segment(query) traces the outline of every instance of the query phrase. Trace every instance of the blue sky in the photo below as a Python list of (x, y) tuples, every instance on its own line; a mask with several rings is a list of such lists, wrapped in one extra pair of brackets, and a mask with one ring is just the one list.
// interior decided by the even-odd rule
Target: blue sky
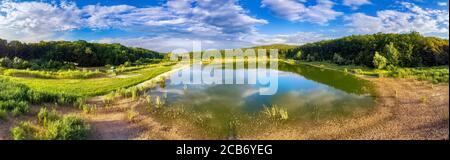
[(355, 34), (369, 34), (378, 32), (393, 33), (403, 33), (411, 31), (417, 31), (427, 36), (433, 36), (448, 38), (449, 19), (448, 0), (132, 0), (67, 0), (63, 1), (53, 0), (0, 0), (0, 38), (4, 39), (31, 42), (43, 40), (76, 40), (80, 39), (94, 42), (111, 43), (121, 43), (125, 45), (140, 47), (166, 52), (181, 48), (191, 50), (193, 41), (201, 41), (203, 49), (220, 49), (244, 47), (277, 43), (294, 44), (300, 44)]

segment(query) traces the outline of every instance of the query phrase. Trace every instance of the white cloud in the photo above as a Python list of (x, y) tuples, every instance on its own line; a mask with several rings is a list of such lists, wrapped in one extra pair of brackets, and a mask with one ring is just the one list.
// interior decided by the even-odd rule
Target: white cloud
[(256, 33), (244, 36), (243, 35), (240, 39), (241, 41), (245, 41), (250, 43), (253, 45), (259, 45), (280, 44), (284, 44), (299, 45), (311, 42), (321, 41), (322, 40), (328, 39), (332, 38), (319, 33), (313, 32), (297, 32), (299, 33), (291, 34), (287, 34), (269, 35)]
[(220, 0), (220, 2), (208, 0), (170, 0), (165, 4), (161, 6), (144, 7), (140, 8), (132, 6), (126, 5), (105, 6), (99, 5), (88, 5), (80, 8), (73, 3), (60, 2), (62, 3), (28, 2), (4, 1), (0, 2), (0, 35), (4, 38), (31, 41), (54, 38), (62, 34), (60, 32), (86, 28), (91, 29), (108, 29), (112, 28), (144, 32), (153, 32), (158, 31), (157, 34), (190, 34), (194, 36), (229, 36), (253, 31), (255, 26), (269, 23), (265, 20), (255, 18), (248, 15), (246, 11), (233, 0)]
[(387, 10), (383, 10), (377, 12), (376, 16), (370, 16), (363, 13), (356, 13), (351, 15), (344, 18), (348, 23), (347, 25), (352, 32), (361, 33), (373, 33), (377, 32), (400, 33), (408, 32), (413, 31), (417, 31), (424, 34), (435, 35), (433, 34), (447, 35), (448, 38), (449, 18), (449, 14), (448, 10), (441, 10), (425, 9), (411, 3), (403, 2), (400, 3), (407, 11)]
[(267, 7), (278, 16), (287, 20), (295, 22), (302, 22), (306, 21), (319, 24), (324, 25), (328, 23), (328, 21), (336, 19), (339, 15), (340, 16), (344, 14), (342, 12), (338, 12), (332, 9), (335, 3), (329, 0), (316, 0), (316, 4), (311, 6), (305, 6), (304, 1), (290, 0), (262, 0), (262, 7)]
[(370, 4), (372, 3), (368, 0), (344, 0), (343, 3), (343, 5), (352, 7), (352, 9), (358, 9), (358, 7), (364, 5)]
[(191, 52), (193, 48), (192, 45), (194, 41), (201, 42), (202, 50), (213, 49), (225, 49), (240, 48), (256, 46), (260, 45), (279, 44), (287, 44), (298, 45), (327, 39), (331, 38), (322, 34), (311, 32), (301, 32), (289, 35), (286, 34), (282, 35), (270, 35), (262, 34), (255, 32), (247, 34), (242, 34), (237, 37), (229, 37), (224, 39), (216, 37), (204, 37), (200, 38), (190, 37), (176, 37), (166, 36), (148, 37), (126, 38), (127, 39), (119, 38), (108, 38), (99, 40), (98, 42), (105, 43), (120, 43), (129, 46), (142, 47), (151, 49), (163, 52), (168, 52), (172, 51), (176, 49), (183, 49)]
[[(299, 44), (326, 39), (325, 35), (307, 32), (302, 32), (291, 35), (269, 35), (261, 34), (256, 31), (255, 26), (268, 23), (267, 21), (249, 16), (247, 11), (237, 4), (236, 0), (222, 0), (218, 1), (204, 0), (171, 0), (160, 6), (146, 7), (142, 8), (126, 5), (103, 6), (99, 4), (79, 7), (74, 3), (17, 2), (13, 1), (6, 1), (0, 2), (0, 35), (4, 38), (11, 40), (33, 41), (63, 39), (74, 30), (82, 29), (103, 30), (112, 28), (136, 32), (142, 32), (144, 36), (127, 38), (104, 38), (93, 41), (108, 43), (119, 43), (130, 46), (142, 47), (154, 50), (166, 52), (181, 48), (191, 50), (193, 41), (201, 41), (205, 49), (219, 49), (236, 48), (278, 43)], [(327, 1), (321, 1), (319, 5), (306, 8), (314, 13), (308, 13), (309, 19), (319, 22), (324, 22), (328, 20), (321, 20), (321, 14), (326, 14), (327, 10), (321, 10), (322, 7), (334, 5)]]
[(441, 6), (447, 6), (447, 2), (438, 2), (438, 5)]
[(82, 23), (80, 15), (81, 11), (72, 3), (61, 3), (61, 5), (57, 6), (50, 4), (37, 2), (17, 3), (6, 1), (0, 3), (0, 34), (2, 38), (15, 39), (43, 40), (46, 39), (54, 39), (62, 35), (57, 33), (77, 29)]

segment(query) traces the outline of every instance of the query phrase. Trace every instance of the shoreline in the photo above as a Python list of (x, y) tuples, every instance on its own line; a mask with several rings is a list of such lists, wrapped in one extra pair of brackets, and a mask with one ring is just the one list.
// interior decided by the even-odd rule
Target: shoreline
[[(360, 78), (368, 80), (376, 86), (377, 98), (378, 103), (374, 111), (366, 115), (362, 115), (352, 118), (326, 122), (307, 128), (298, 126), (268, 127), (264, 133), (256, 135), (239, 137), (239, 139), (291, 139), (295, 140), (302, 139), (360, 139), (365, 140), (369, 139), (386, 140), (411, 139), (415, 140), (432, 139), (448, 139), (449, 119), (449, 87), (448, 83), (433, 84), (429, 82), (400, 78), (384, 78), (356, 75)], [(102, 104), (102, 95), (90, 99), (90, 104), (97, 104), (99, 110), (92, 114), (87, 114), (74, 108), (64, 107), (57, 108), (60, 114), (75, 114), (85, 119), (92, 127), (92, 134), (89, 139), (205, 139), (200, 135), (195, 134), (195, 127), (188, 122), (180, 119), (163, 122), (154, 115), (146, 113), (142, 98), (136, 101), (125, 98), (117, 100), (113, 106), (107, 107)], [(0, 125), (0, 139), (9, 139), (9, 128), (20, 120), (32, 119), (39, 106), (33, 106), (33, 111), (28, 115), (17, 119), (13, 118)], [(134, 87), (148, 87), (162, 78), (188, 66), (183, 65), (138, 84)], [(131, 122), (126, 119), (130, 111), (138, 113), (137, 120)]]

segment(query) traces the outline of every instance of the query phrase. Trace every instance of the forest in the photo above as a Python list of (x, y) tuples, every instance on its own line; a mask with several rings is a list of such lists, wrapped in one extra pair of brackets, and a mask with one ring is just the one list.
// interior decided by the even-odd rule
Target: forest
[(417, 32), (410, 32), (412, 33), (400, 34), (388, 34), (380, 33), (369, 35), (354, 35), (336, 39), (328, 40), (305, 44), (295, 48), (286, 48), (284, 51), (280, 52), (280, 56), (285, 58), (310, 61), (331, 61), (334, 63), (342, 65), (360, 65), (382, 69), (389, 66), (408, 67), (439, 66), (449, 64), (449, 40), (433, 37), (426, 37), (421, 35)]
[[(37, 43), (24, 43), (17, 41), (9, 41), (0, 39), (0, 55), (2, 66), (9, 68), (25, 69), (28, 68), (40, 69), (45, 68), (60, 68), (64, 66), (69, 69), (71, 65), (75, 65), (83, 67), (90, 67), (110, 65), (119, 65), (128, 62), (148, 63), (155, 59), (159, 59), (164, 58), (162, 54), (157, 52), (141, 48), (127, 47), (120, 44), (110, 44), (90, 43), (82, 40), (70, 42), (68, 41), (54, 41), (46, 42), (42, 41)], [(11, 65), (16, 64), (16, 67)]]

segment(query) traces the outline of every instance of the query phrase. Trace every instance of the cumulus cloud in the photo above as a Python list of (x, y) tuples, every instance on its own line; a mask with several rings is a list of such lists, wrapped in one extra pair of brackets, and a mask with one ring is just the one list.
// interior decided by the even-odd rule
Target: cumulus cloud
[(347, 26), (350, 27), (351, 32), (362, 33), (388, 32), (391, 33), (401, 33), (413, 31), (417, 31), (424, 34), (445, 34), (448, 38), (449, 18), (449, 14), (448, 10), (426, 9), (420, 7), (414, 4), (406, 2), (401, 2), (401, 4), (406, 11), (386, 10), (378, 11), (375, 16), (367, 15), (363, 13), (356, 13), (345, 17), (344, 19), (348, 22)]
[(358, 7), (364, 5), (370, 4), (372, 3), (368, 0), (344, 0), (343, 3), (343, 5), (352, 7), (352, 9), (358, 9)]
[(82, 23), (80, 11), (73, 3), (62, 3), (58, 6), (50, 4), (37, 2), (16, 3), (9, 1), (0, 2), (0, 34), (3, 38), (39, 40), (46, 39), (55, 38), (55, 36), (61, 36), (61, 34), (56, 35), (56, 33), (77, 29)]
[(201, 42), (202, 50), (213, 49), (228, 49), (249, 47), (261, 45), (278, 44), (287, 44), (298, 45), (332, 38), (325, 35), (313, 32), (300, 32), (293, 34), (288, 35), (288, 34), (271, 35), (261, 34), (256, 32), (252, 32), (254, 33), (245, 34), (235, 37), (222, 38), (208, 37), (197, 38), (189, 37), (178, 37), (166, 36), (148, 37), (126, 38), (127, 39), (119, 38), (107, 38), (99, 40), (98, 42), (105, 43), (120, 43), (129, 46), (141, 47), (153, 49), (159, 51), (165, 52), (169, 52), (178, 49), (182, 49), (188, 51), (193, 51), (193, 42)]
[(258, 45), (279, 44), (284, 44), (299, 45), (311, 42), (314, 42), (328, 39), (332, 38), (325, 35), (319, 33), (313, 32), (297, 32), (299, 33), (291, 34), (285, 34), (269, 35), (256, 33), (249, 35), (241, 37), (241, 41), (246, 41), (252, 44), (253, 45)]
[(447, 2), (438, 2), (438, 6), (447, 6)]
[(255, 26), (269, 23), (265, 20), (255, 18), (248, 15), (246, 11), (233, 0), (218, 0), (221, 2), (208, 0), (170, 0), (162, 6), (143, 7), (142, 8), (126, 5), (105, 6), (99, 5), (88, 5), (80, 8), (73, 2), (50, 3), (42, 2), (27, 2), (5, 1), (0, 2), (0, 34), (6, 38), (10, 39), (29, 40), (27, 41), (53, 38), (61, 32), (87, 28), (90, 29), (108, 29), (112, 28), (144, 32), (151, 32), (156, 31), (160, 32), (192, 34), (198, 34), (202, 36), (225, 36), (249, 32), (253, 31)]
[(333, 10), (335, 3), (329, 0), (316, 0), (316, 5), (306, 6), (304, 3), (307, 1), (287, 0), (261, 0), (262, 7), (266, 7), (270, 9), (273, 13), (282, 18), (295, 22), (303, 22), (305, 21), (319, 24), (324, 25), (328, 23), (328, 21), (336, 19), (339, 15), (340, 17), (344, 13)]

